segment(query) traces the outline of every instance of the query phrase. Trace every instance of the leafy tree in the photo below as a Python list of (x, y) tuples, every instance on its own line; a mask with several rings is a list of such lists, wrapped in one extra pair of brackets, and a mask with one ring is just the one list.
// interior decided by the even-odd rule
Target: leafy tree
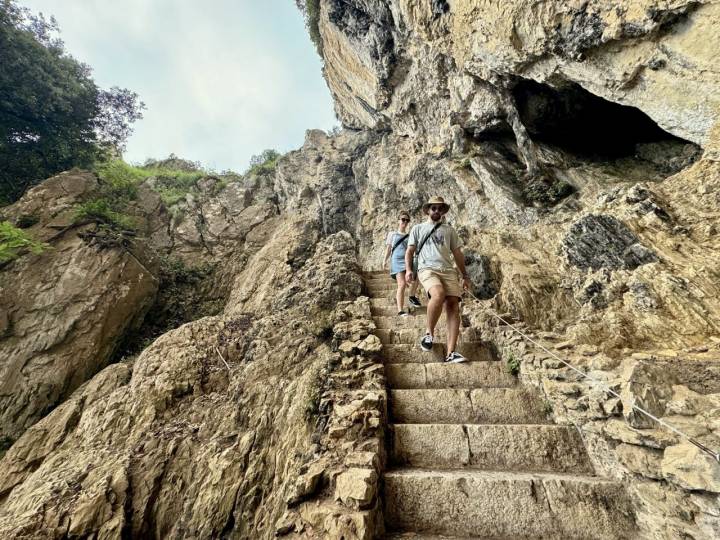
[(102, 154), (112, 149), (121, 150), (132, 130), (130, 125), (142, 116), (144, 105), (133, 92), (115, 87), (108, 90), (99, 89), (92, 78), (89, 66), (81, 63), (65, 52), (63, 42), (56, 36), (57, 26), (55, 20), (32, 15), (13, 0), (0, 0), (0, 132), (0, 204), (15, 201), (31, 186), (52, 175), (75, 166), (88, 167)]

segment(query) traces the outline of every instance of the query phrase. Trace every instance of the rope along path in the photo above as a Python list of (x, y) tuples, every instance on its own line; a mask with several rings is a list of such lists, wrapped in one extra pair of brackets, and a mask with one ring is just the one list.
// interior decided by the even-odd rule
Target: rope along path
[[(576, 368), (566, 361), (527, 335), (489, 308), (482, 306), (485, 311), (503, 323), (525, 339), (541, 349), (545, 352), (553, 357), (572, 370), (578, 373), (605, 391), (622, 400), (621, 396), (601, 381)], [(679, 435), (720, 463), (720, 452), (715, 452), (683, 432), (638, 406), (633, 402), (631, 405), (633, 409), (645, 415), (666, 428)], [(482, 305), (482, 303), (471, 291), (466, 290), (467, 293)]]

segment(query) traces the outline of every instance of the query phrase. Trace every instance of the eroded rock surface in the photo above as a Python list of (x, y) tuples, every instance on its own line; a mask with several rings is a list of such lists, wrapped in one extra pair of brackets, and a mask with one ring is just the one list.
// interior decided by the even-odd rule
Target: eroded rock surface
[(79, 386), (104, 367), (117, 344), (127, 330), (140, 322), (153, 301), (158, 285), (158, 263), (145, 241), (134, 242), (130, 247), (114, 246), (100, 249), (83, 237), (97, 229), (94, 224), (73, 224), (74, 204), (90, 197), (97, 186), (97, 179), (91, 173), (69, 172), (52, 178), (33, 189), (14, 205), (2, 211), (7, 218), (19, 220), (24, 216), (31, 216), (38, 222), (28, 230), (38, 239), (48, 243), (50, 247), (38, 255), (27, 254), (3, 268), (0, 286), (0, 310), (4, 314), (0, 337), (0, 438), (14, 441), (30, 426), (66, 398)]

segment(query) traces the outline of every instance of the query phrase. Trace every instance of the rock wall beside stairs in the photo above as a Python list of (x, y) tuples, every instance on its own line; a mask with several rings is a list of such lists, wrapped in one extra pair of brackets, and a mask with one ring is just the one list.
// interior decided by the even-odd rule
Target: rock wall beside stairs
[[(686, 433), (711, 449), (717, 448), (720, 441), (715, 425), (715, 418), (720, 399), (715, 355), (709, 351), (649, 353), (635, 352), (624, 360), (613, 359), (588, 346), (577, 346), (552, 332), (539, 332), (505, 314), (503, 318), (535, 341), (535, 345), (520, 337), (517, 332), (491, 316), (486, 306), (474, 301), (469, 308), (469, 316), (474, 323), (483, 326), (483, 334), (497, 345), (506, 364), (519, 366), (521, 380), (526, 384), (535, 386), (542, 394), (557, 423), (574, 426), (581, 433), (595, 472), (606, 477), (620, 479), (626, 484), (635, 507), (640, 534), (648, 538), (677, 538), (686, 535), (695, 538), (713, 538), (720, 530), (717, 501), (720, 490), (720, 471), (716, 461), (679, 436), (632, 409), (634, 403)], [(585, 372), (621, 396), (615, 396), (567, 367), (556, 356)]]

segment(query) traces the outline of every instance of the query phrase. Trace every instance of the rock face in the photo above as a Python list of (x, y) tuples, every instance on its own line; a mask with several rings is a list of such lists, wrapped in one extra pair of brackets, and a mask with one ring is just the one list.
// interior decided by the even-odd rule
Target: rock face
[(507, 93), (521, 80), (530, 80), (560, 88), (574, 83), (607, 100), (639, 108), (668, 132), (702, 145), (707, 142), (718, 111), (718, 76), (709, 68), (714, 60), (720, 12), (716, 2), (637, 0), (625, 5), (602, 1), (544, 2), (539, 6), (522, 1), (417, 2), (402, 0), (339, 1), (322, 0), (319, 26), (323, 44), (326, 77), (336, 102), (336, 110), (345, 124), (357, 128), (391, 124), (394, 132), (409, 135), (430, 146), (449, 137), (454, 125), (476, 134), (513, 123), (514, 107)]
[(79, 386), (104, 367), (123, 333), (139, 322), (152, 303), (158, 286), (157, 274), (158, 266), (145, 242), (137, 242), (129, 249), (114, 247), (99, 250), (82, 237), (94, 230), (94, 225), (72, 225), (73, 204), (90, 196), (98, 184), (93, 174), (79, 172), (62, 174), (44, 182), (3, 213), (10, 219), (31, 216), (38, 222), (29, 229), (39, 239), (49, 243), (50, 248), (40, 255), (26, 255), (3, 269), (0, 287), (0, 309), (4, 314), (0, 337), (0, 439), (14, 441), (31, 425), (69, 396)]
[(625, 226), (618, 220), (610, 216), (598, 215), (588, 215), (572, 225), (563, 242), (563, 248), (569, 264), (584, 270), (590, 269), (595, 270), (606, 268), (615, 270), (620, 269), (627, 269), (632, 270), (643, 264), (647, 264), (657, 261), (657, 257), (649, 250), (640, 244), (637, 237)]
[[(448, 446), (447, 460), (478, 467), (545, 468), (556, 447), (547, 443), (551, 425), (532, 435), (539, 453), (523, 463), (516, 453), (494, 453), (492, 440), (519, 441), (511, 428), (479, 434), (478, 424), (507, 421), (516, 409), (539, 422), (551, 408), (554, 422), (579, 427), (586, 449), (573, 461), (554, 465), (606, 476), (587, 500), (619, 501), (621, 491), (629, 495), (632, 511), (623, 514), (641, 538), (716, 538), (720, 533), (717, 463), (631, 407), (636, 403), (712, 449), (719, 449), (720, 317), (720, 135), (717, 69), (720, 3), (707, 1), (559, 2), (320, 0), (317, 20), (328, 83), (345, 130), (333, 136), (309, 130), (303, 147), (283, 157), (272, 171), (223, 186), (206, 177), (196, 193), (168, 209), (147, 184), (135, 210), (143, 225), (133, 246), (99, 248), (92, 224), (72, 225), (70, 206), (96, 189), (94, 175), (74, 171), (50, 180), (1, 213), (13, 222), (38, 214), (30, 232), (55, 247), (39, 256), (25, 255), (1, 270), (0, 331), (3, 427), (12, 443), (0, 464), (0, 537), (69, 536), (180, 538), (375, 538), (383, 533), (382, 483), (387, 412), (410, 425), (392, 459), (428, 464), (428, 441)], [(494, 350), (520, 372), (520, 380), (542, 392), (546, 403), (530, 402), (527, 389), (463, 393), (442, 366), (413, 366), (418, 328), (387, 323), (395, 308), (364, 298), (360, 269), (380, 269), (386, 235), (403, 209), (419, 222), (423, 202), (439, 194), (452, 206), (447, 219), (459, 232), (479, 299), (465, 302), (463, 342), (471, 355)], [(111, 349), (151, 304), (157, 285), (155, 254), (217, 266), (208, 287), (223, 309), (163, 333), (140, 353), (106, 367)], [(464, 497), (457, 473), (394, 479), (394, 509), (408, 508), (407, 499), (437, 490)], [(590, 484), (516, 477), (504, 501), (544, 490), (545, 497), (572, 497)], [(609, 386), (620, 398), (589, 384), (547, 351), (563, 357)], [(505, 480), (477, 472), (466, 486), (477, 494)], [(506, 372), (473, 372), (473, 382), (502, 386)], [(424, 415), (447, 426), (425, 436), (411, 421)], [(490, 313), (500, 313), (546, 349), (532, 346)], [(405, 368), (383, 365), (376, 356), (383, 344)], [(428, 407), (423, 397), (444, 392), (446, 408)], [(430, 516), (398, 513), (405, 529)], [(409, 399), (385, 399), (385, 375), (396, 394)], [(468, 504), (476, 523), (487, 523), (487, 514)], [(94, 277), (91, 287), (78, 287), (80, 271)], [(447, 531), (468, 530), (450, 519)], [(546, 506), (525, 497), (541, 514)], [(497, 406), (512, 399), (514, 410)]]

